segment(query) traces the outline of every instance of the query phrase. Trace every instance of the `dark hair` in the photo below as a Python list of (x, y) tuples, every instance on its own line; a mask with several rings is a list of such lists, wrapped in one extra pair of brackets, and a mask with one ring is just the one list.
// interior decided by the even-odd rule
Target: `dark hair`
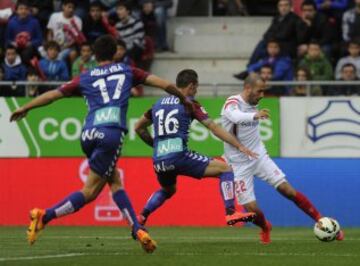
[(93, 1), (95, 2), (91, 2), (89, 8), (94, 8), (92, 7), (98, 8), (102, 10), (106, 9), (105, 8), (104, 6), (101, 2), (97, 1)]
[(341, 67), (341, 71), (342, 71), (347, 67), (352, 67), (355, 73), (357, 70), (357, 69), (355, 65), (351, 63), (347, 63), (345, 64)]
[(53, 48), (57, 50), (59, 53), (61, 50), (61, 48), (59, 44), (55, 41), (48, 41), (45, 45), (45, 49), (46, 51), (51, 48)]
[(315, 2), (312, 0), (307, 0), (303, 1), (303, 3), (301, 4), (301, 8), (303, 8), (305, 6), (311, 6), (316, 10), (317, 8)]
[(268, 45), (270, 43), (275, 43), (279, 45), (280, 47), (280, 44), (278, 40), (274, 38), (271, 38), (266, 41), (266, 45)]
[(89, 42), (85, 42), (80, 45), (80, 49), (85, 46), (90, 47), (92, 51), (92, 46)]
[(125, 48), (125, 51), (127, 49), (127, 45), (126, 44), (122, 39), (118, 39), (117, 42), (117, 46), (120, 46)]
[(116, 54), (117, 48), (117, 43), (115, 38), (110, 35), (104, 35), (98, 38), (97, 38), (93, 46), (93, 50), (97, 61), (99, 62), (104, 61), (112, 61), (115, 54)]
[(261, 72), (261, 69), (266, 68), (271, 69), (273, 72), (273, 69), (271, 65), (267, 64), (264, 64), (266, 65), (261, 66), (260, 70)]
[(190, 83), (197, 84), (198, 82), (198, 75), (195, 70), (191, 69), (184, 69), (178, 73), (176, 80), (176, 86), (179, 88), (183, 88), (187, 87)]
[(17, 48), (14, 46), (10, 44), (5, 47), (5, 51), (10, 50), (15, 50), (17, 53)]
[(75, 0), (63, 0), (62, 3), (62, 5), (73, 4), (76, 8), (77, 4)]
[(304, 71), (306, 75), (307, 79), (307, 80), (311, 80), (312, 78), (310, 70), (306, 67), (302, 66), (297, 68), (295, 74), (296, 72), (295, 76), (297, 76), (297, 73), (300, 71)]
[(311, 39), (308, 45), (317, 45), (321, 47), (321, 46), (320, 42), (316, 39), (312, 39), (312, 41)]
[(29, 8), (30, 7), (30, 3), (26, 0), (18, 0), (15, 7), (15, 10), (17, 10), (20, 5), (23, 5)]
[(117, 2), (116, 7), (116, 8), (120, 7), (124, 7), (130, 12), (132, 9), (132, 5), (130, 1), (125, 0), (121, 0)]
[(354, 37), (356, 38), (351, 39), (348, 44), (349, 47), (350, 45), (351, 44), (360, 45), (360, 38), (358, 37)]

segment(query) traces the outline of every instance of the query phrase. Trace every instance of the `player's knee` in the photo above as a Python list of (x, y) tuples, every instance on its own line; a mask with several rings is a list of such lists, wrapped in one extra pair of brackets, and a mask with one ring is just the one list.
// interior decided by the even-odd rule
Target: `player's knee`
[(175, 186), (171, 187), (163, 188), (163, 190), (166, 194), (168, 199), (172, 197), (176, 192), (177, 190)]
[(85, 200), (86, 203), (88, 203), (96, 199), (99, 193), (98, 192), (95, 188), (84, 188), (81, 192), (83, 193)]
[(280, 184), (277, 189), (281, 194), (289, 199), (291, 199), (295, 198), (296, 194), (296, 191), (289, 183), (285, 182), (281, 184)]
[(224, 173), (231, 172), (232, 170), (231, 166), (229, 166), (229, 165), (225, 163), (221, 163), (219, 166), (219, 172)]

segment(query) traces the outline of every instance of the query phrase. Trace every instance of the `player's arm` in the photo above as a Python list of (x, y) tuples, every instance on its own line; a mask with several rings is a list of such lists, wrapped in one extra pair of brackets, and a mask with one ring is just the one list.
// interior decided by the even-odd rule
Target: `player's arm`
[(256, 120), (268, 119), (270, 117), (269, 110), (267, 109), (263, 109), (256, 111), (258, 112), (248, 113), (242, 112), (239, 108), (235, 100), (230, 100), (229, 102), (225, 104), (224, 110), (223, 114), (224, 114), (226, 118), (228, 118), (232, 123), (237, 124), (244, 122), (250, 122)]
[(28, 103), (18, 109), (11, 114), (10, 118), (10, 122), (13, 121), (17, 121), (21, 119), (26, 116), (29, 111), (35, 108), (36, 108), (47, 105), (53, 102), (66, 96), (70, 95), (78, 88), (79, 84), (79, 78), (77, 77), (71, 81), (63, 85), (57, 89), (49, 91), (35, 98)]
[(57, 90), (53, 90), (45, 93), (35, 98), (31, 101), (18, 109), (14, 112), (12, 114), (10, 118), (10, 121), (17, 121), (21, 119), (26, 116), (29, 111), (35, 108), (36, 108), (47, 105), (63, 97), (65, 97), (64, 96), (61, 91)]
[(178, 97), (183, 105), (185, 105), (186, 109), (190, 111), (193, 111), (193, 106), (191, 102), (187, 100), (187, 98), (182, 94), (181, 93), (174, 84), (155, 75), (151, 74), (148, 73), (140, 69), (133, 67), (132, 69), (134, 77), (134, 84), (135, 86), (141, 83), (142, 83), (149, 86), (159, 88), (167, 92), (168, 93)]
[(236, 137), (225, 130), (219, 125), (209, 118), (200, 122), (206, 127), (216, 136), (223, 141), (226, 142), (235, 147), (241, 152), (247, 155), (252, 158), (258, 158), (258, 154), (254, 153), (239, 142)]
[(153, 147), (153, 142), (154, 142), (153, 138), (150, 133), (148, 129), (148, 127), (152, 124), (152, 120), (147, 117), (145, 113), (136, 123), (135, 126), (135, 131), (140, 138), (148, 145), (151, 147)]

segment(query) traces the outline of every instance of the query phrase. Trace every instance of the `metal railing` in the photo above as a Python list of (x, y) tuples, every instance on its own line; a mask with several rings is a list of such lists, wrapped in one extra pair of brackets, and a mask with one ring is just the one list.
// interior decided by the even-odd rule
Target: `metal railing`
[[(272, 81), (267, 83), (269, 87), (287, 87), (290, 91), (297, 86), (301, 86), (305, 88), (305, 95), (308, 96), (317, 95), (312, 92), (316, 88), (321, 87), (322, 91), (326, 93), (327, 90), (336, 87), (345, 87), (352, 86), (360, 88), (360, 81)], [(237, 93), (242, 90), (243, 82), (239, 81), (238, 83), (200, 83), (198, 91), (198, 95), (209, 96), (222, 96)], [(24, 96), (30, 96), (29, 89), (35, 87), (42, 87), (55, 88), (62, 85), (68, 81), (35, 81), (37, 82), (29, 81), (0, 81), (0, 95), (3, 95), (2, 90), (6, 88), (8, 90), (16, 90), (21, 87), (24, 91)], [(148, 90), (144, 89), (145, 96), (153, 96), (162, 95), (162, 92), (158, 90)]]

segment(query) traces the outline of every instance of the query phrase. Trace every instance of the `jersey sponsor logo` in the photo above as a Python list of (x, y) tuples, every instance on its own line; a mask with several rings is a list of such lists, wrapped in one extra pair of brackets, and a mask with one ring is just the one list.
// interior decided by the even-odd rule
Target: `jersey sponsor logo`
[(107, 108), (102, 108), (96, 111), (95, 114), (94, 121), (94, 125), (96, 125), (108, 123), (116, 123), (120, 124), (120, 108), (116, 107), (105, 107)]
[(179, 152), (183, 151), (183, 146), (182, 139), (180, 138), (172, 138), (168, 139), (161, 141), (158, 142), (156, 151), (157, 157), (161, 157), (167, 155), (171, 153)]
[(175, 165), (171, 164), (170, 165), (166, 165), (165, 162), (162, 161), (162, 162), (155, 164), (153, 166), (156, 173), (171, 171), (175, 169)]
[(82, 136), (81, 136), (83, 141), (90, 140), (99, 139), (103, 139), (105, 137), (105, 133), (99, 131), (95, 128), (94, 128), (90, 130), (88, 129), (82, 132)]
[(360, 111), (355, 109), (350, 100), (329, 100), (326, 107), (319, 113), (314, 115), (307, 118), (307, 136), (312, 142), (316, 142), (324, 138), (328, 138), (342, 135), (343, 136), (348, 136), (358, 138), (360, 138)]
[(259, 122), (260, 121), (250, 121), (252, 122), (248, 121), (250, 122), (242, 122), (238, 124), (244, 127), (254, 127), (258, 126)]

